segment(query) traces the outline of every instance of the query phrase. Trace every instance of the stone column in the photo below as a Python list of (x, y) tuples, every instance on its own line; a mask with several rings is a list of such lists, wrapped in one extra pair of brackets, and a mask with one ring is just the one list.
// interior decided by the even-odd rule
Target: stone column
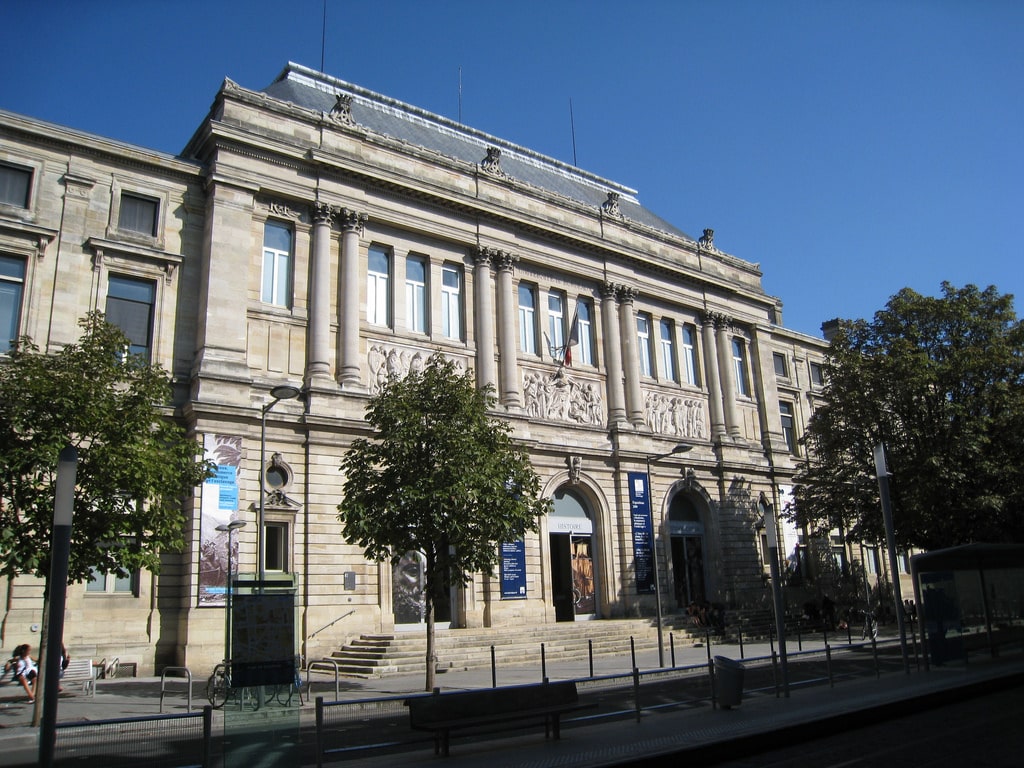
[(358, 387), (362, 385), (359, 351), (360, 318), (359, 283), (359, 239), (368, 216), (343, 207), (340, 212), (342, 235), (339, 276), (339, 300), (338, 304), (339, 322), (337, 365), (337, 379), (343, 387)]
[(476, 350), (476, 375), (477, 385), (480, 389), (490, 384), (497, 392), (497, 382), (495, 372), (495, 334), (493, 290), (494, 290), (491, 270), (492, 250), (487, 248), (477, 248), (474, 254), (474, 315)]
[(634, 425), (641, 425), (645, 423), (643, 395), (640, 384), (637, 325), (633, 307), (635, 298), (638, 294), (637, 290), (626, 286), (619, 286), (618, 291), (620, 331), (623, 344), (623, 363), (625, 382), (625, 399), (628, 418)]
[(623, 384), (622, 352), (619, 335), (619, 328), (616, 296), (617, 286), (609, 281), (600, 286), (604, 357), (606, 362), (607, 378), (608, 421), (609, 425), (626, 420), (625, 402)]
[(512, 279), (513, 267), (518, 258), (509, 252), (495, 251), (494, 256), (497, 269), (497, 327), (500, 369), (500, 402), (508, 407), (521, 407), (519, 388), (517, 360), (517, 342), (515, 330), (515, 310), (517, 306)]
[(312, 256), (310, 270), (308, 331), (308, 354), (306, 374), (307, 381), (317, 377), (330, 377), (329, 345), (330, 325), (330, 304), (329, 293), (331, 258), (331, 233), (337, 209), (325, 203), (317, 201), (314, 205), (314, 222), (312, 236)]
[(725, 426), (728, 434), (733, 437), (740, 437), (740, 428), (736, 397), (737, 390), (731, 344), (731, 339), (729, 333), (731, 326), (729, 318), (720, 315), (716, 320), (716, 336), (719, 367), (722, 374), (722, 396), (724, 408)]
[(709, 394), (708, 399), (711, 437), (713, 441), (719, 441), (726, 433), (724, 419), (721, 380), (719, 365), (719, 359), (714, 332), (714, 315), (706, 314), (701, 317), (701, 329), (703, 352), (703, 359)]

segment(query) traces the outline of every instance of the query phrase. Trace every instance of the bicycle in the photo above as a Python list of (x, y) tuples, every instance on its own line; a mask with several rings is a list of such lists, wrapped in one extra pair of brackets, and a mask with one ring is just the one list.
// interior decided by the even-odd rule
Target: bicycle
[(212, 708), (219, 709), (236, 693), (241, 695), (244, 701), (246, 697), (252, 702), (255, 709), (277, 702), (282, 706), (291, 706), (292, 696), (298, 693), (300, 705), (302, 701), (300, 674), (296, 668), (294, 680), (291, 684), (269, 684), (261, 687), (256, 685), (255, 693), (251, 688), (237, 689), (232, 685), (229, 660), (216, 665), (207, 682), (207, 697)]
[(227, 700), (231, 692), (231, 681), (229, 667), (229, 662), (223, 662), (216, 665), (207, 682), (207, 697), (213, 709), (219, 709), (223, 707)]

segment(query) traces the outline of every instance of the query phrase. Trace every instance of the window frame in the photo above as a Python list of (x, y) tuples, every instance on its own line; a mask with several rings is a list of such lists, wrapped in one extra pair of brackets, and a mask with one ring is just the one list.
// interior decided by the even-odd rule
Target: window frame
[[(274, 219), (268, 219), (264, 222), (261, 270), (260, 299), (262, 303), (291, 310), (293, 302), (295, 258), (295, 228), (289, 223)], [(273, 229), (287, 234), (289, 247), (287, 251), (268, 244), (269, 234)]]
[(676, 358), (675, 323), (669, 318), (660, 318), (658, 323), (659, 329), (659, 352), (660, 372), (663, 380), (678, 383), (678, 364)]
[[(463, 328), (463, 309), (462, 302), (464, 279), (464, 270), (458, 265), (451, 263), (444, 263), (441, 267), (442, 276), (440, 290), (441, 298), (440, 305), (442, 334), (445, 338), (457, 341), (464, 341)], [(456, 282), (454, 288), (446, 283), (446, 275), (454, 275)]]
[(750, 389), (745, 340), (742, 337), (734, 336), (731, 341), (731, 349), (734, 366), (734, 374), (737, 394), (746, 398), (750, 398)]
[[(517, 288), (517, 300), (518, 304), (517, 315), (519, 323), (519, 347), (521, 352), (528, 355), (538, 355), (537, 322), (537, 287), (533, 284), (521, 281)], [(529, 297), (531, 304), (528, 306), (523, 304), (524, 297)]]
[(138, 345), (132, 340), (130, 331), (122, 326), (115, 320), (110, 321), (122, 330), (129, 339), (128, 353), (132, 355), (139, 355), (149, 362), (154, 360), (155, 329), (156, 313), (158, 297), (158, 285), (156, 281), (150, 278), (113, 271), (108, 271), (106, 277), (106, 292), (104, 308), (105, 316), (109, 319), (111, 315), (111, 300), (138, 305), (145, 304), (133, 297), (122, 295), (112, 295), (111, 289), (112, 281), (120, 281), (125, 284), (131, 284), (149, 289), (151, 300), (148, 304), (148, 316), (146, 324), (147, 334), (147, 345)]
[(566, 311), (567, 313), (567, 300), (564, 292), (549, 288), (547, 292), (547, 316), (548, 338), (551, 351), (554, 357), (561, 349), (563, 360), (568, 337)]
[(578, 297), (575, 312), (577, 327), (579, 356), (580, 363), (591, 366), (595, 366), (593, 321), (593, 306), (589, 299), (582, 297)]
[(697, 331), (695, 325), (688, 323), (681, 323), (682, 344), (681, 348), (682, 360), (680, 375), (686, 384), (696, 386), (700, 385), (697, 349)]
[[(121, 190), (119, 198), (119, 203), (116, 224), (118, 232), (125, 235), (155, 239), (160, 228), (161, 212), (161, 200), (157, 197), (127, 190)], [(151, 207), (152, 216), (148, 228), (144, 229), (128, 226), (131, 222), (126, 222), (126, 209), (130, 210), (132, 206), (126, 206), (126, 201), (134, 201), (133, 204), (146, 204)], [(138, 205), (138, 210), (143, 210), (142, 205)]]
[(824, 387), (824, 367), (820, 362), (808, 361), (808, 369), (809, 381), (812, 388), (819, 389)]
[(637, 337), (639, 373), (643, 376), (653, 379), (653, 366), (651, 342), (651, 333), (652, 319), (649, 313), (637, 312), (635, 321)]
[[(429, 259), (425, 256), (419, 254), (411, 253), (405, 257), (405, 307), (406, 329), (414, 333), (423, 334), (428, 333), (428, 291)], [(422, 280), (416, 280), (410, 277), (410, 268), (414, 265), (418, 265), (422, 271)]]
[[(264, 571), (270, 573), (289, 573), (289, 568), (291, 561), (291, 554), (290, 535), (292, 526), (289, 521), (276, 519), (264, 520), (263, 528), (264, 542), (263, 549)], [(282, 567), (274, 567), (271, 563), (272, 553), (277, 559)], [(272, 530), (277, 532), (274, 539), (270, 534)]]
[(13, 333), (10, 339), (0, 338), (0, 355), (7, 354), (10, 350), (11, 342), (16, 341), (21, 334), (28, 267), (28, 259), (4, 253), (0, 253), (0, 260), (21, 267), (21, 275), (7, 274), (5, 270), (0, 272), (0, 287), (5, 291), (10, 290), (10, 296), (15, 297), (11, 304), (11, 312), (10, 317), (4, 317), (2, 321), (5, 325), (9, 318)]
[(786, 378), (786, 379), (790, 378), (789, 371), (788, 362), (784, 353), (778, 352), (772, 352), (774, 370), (777, 377)]
[[(392, 249), (374, 244), (367, 249), (366, 310), (366, 318), (369, 325), (385, 328), (390, 328), (393, 314), (391, 296), (391, 274), (394, 262)], [(384, 257), (386, 271), (382, 272), (373, 268), (373, 259), (374, 255)]]
[(794, 404), (791, 401), (779, 400), (780, 426), (784, 440), (791, 454), (796, 455), (798, 451), (796, 432), (796, 420)]
[[(84, 582), (84, 593), (88, 596), (98, 597), (102, 596), (113, 597), (140, 597), (140, 573), (137, 569), (133, 571), (126, 577), (120, 577), (113, 573), (105, 573), (93, 567), (88, 578)], [(100, 584), (102, 588), (92, 588), (92, 584)]]
[[(6, 199), (0, 198), (0, 207), (4, 207), (21, 211), (25, 211), (30, 210), (33, 199), (34, 184), (36, 176), (36, 169), (30, 166), (26, 166), (16, 163), (4, 161), (0, 161), (0, 171), (6, 170), (12, 173), (12, 177), (16, 174), (22, 174), (27, 177), (25, 180), (25, 189), (23, 202), (14, 202), (13, 199)], [(4, 190), (4, 184), (0, 183), (0, 191)]]

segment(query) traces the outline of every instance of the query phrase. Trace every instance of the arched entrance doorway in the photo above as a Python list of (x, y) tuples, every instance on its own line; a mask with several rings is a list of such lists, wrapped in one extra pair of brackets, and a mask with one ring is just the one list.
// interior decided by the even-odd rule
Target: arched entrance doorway
[(597, 601), (594, 574), (593, 522), (589, 505), (581, 495), (568, 488), (560, 488), (553, 496), (553, 511), (548, 516), (549, 546), (551, 565), (551, 587), (556, 621), (572, 621), (595, 616)]
[(705, 571), (704, 542), (704, 530), (699, 511), (692, 498), (685, 493), (678, 493), (672, 499), (669, 510), (669, 523), (674, 581), (674, 592), (677, 608), (684, 608), (691, 602), (702, 602), (707, 600)]

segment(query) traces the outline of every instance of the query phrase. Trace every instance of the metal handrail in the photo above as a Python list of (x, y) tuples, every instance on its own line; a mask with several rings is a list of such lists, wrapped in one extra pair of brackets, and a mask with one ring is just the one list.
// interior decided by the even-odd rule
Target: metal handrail
[(346, 613), (333, 620), (333, 621), (322, 627), (306, 637), (307, 642), (321, 632), (329, 628), (339, 621), (356, 612), (355, 609), (351, 609)]
[[(165, 684), (168, 682), (167, 677), (169, 672), (182, 673), (187, 683), (187, 702), (186, 711), (191, 713), (192, 689), (192, 675), (190, 671), (187, 667), (166, 667), (161, 674), (160, 705), (159, 713), (163, 713), (163, 705), (166, 692)], [(174, 677), (181, 677), (181, 675), (175, 675)]]

